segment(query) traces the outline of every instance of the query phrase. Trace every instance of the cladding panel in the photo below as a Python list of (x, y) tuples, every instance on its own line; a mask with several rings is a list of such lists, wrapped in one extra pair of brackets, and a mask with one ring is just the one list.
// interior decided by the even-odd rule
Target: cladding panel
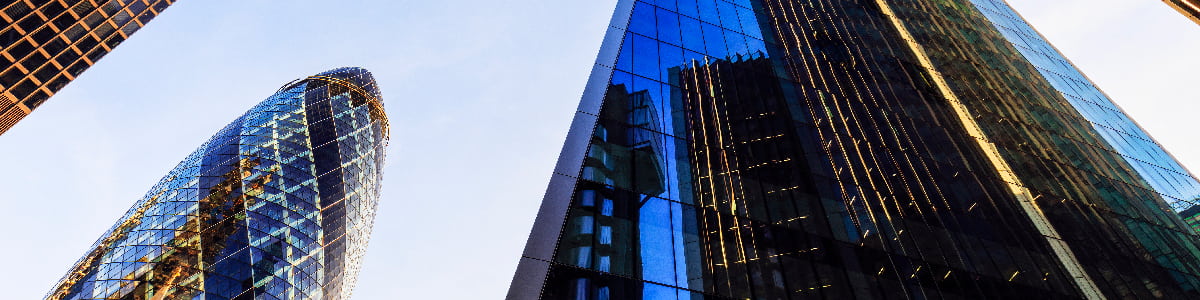
[[(730, 299), (1053, 298), (1057, 299), (1188, 298), (1200, 295), (1200, 255), (1196, 236), (1174, 211), (1194, 204), (1200, 184), (1002, 1), (639, 0), (620, 4), (580, 108), (589, 118), (576, 118), (529, 244), (540, 250), (521, 259), (509, 299)], [(552, 242), (553, 257), (543, 255)]]

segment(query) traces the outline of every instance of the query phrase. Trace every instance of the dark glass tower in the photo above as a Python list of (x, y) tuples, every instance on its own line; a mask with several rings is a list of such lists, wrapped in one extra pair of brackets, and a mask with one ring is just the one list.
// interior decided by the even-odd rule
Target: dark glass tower
[(169, 6), (175, 0), (11, 0), (0, 3), (0, 82), (0, 135), (6, 131), (71, 81)]
[(620, 0), (508, 294), (509, 299), (1147, 299), (1193, 299), (1200, 296), (1200, 241), (1175, 211), (1194, 206), (1200, 183), (1001, 0), (898, 1), (718, 0)]
[(1195, 205), (1191, 207), (1180, 212), (1180, 216), (1184, 219), (1185, 223), (1193, 230), (1200, 233), (1200, 205)]
[(371, 231), (377, 205), (389, 128), (372, 74), (356, 67), (333, 70), (292, 82), (217, 133), (169, 173), (126, 213), (80, 260), (47, 295), (47, 299), (348, 299), (355, 282)]

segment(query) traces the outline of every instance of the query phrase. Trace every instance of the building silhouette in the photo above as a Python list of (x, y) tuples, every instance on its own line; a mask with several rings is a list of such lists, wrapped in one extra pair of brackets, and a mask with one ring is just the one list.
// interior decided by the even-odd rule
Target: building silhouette
[(105, 55), (172, 4), (175, 0), (15, 0), (0, 4), (0, 50), (0, 134), (4, 133)]
[[(698, 0), (664, 1), (621, 0), (617, 8), (511, 286), (508, 299), (891, 299), (896, 298), (999, 299), (1188, 299), (1200, 296), (1200, 259), (1197, 236), (1176, 212), (1195, 205), (1200, 183), (1001, 0), (904, 1)], [(643, 108), (652, 117), (632, 118), (633, 108), (616, 113), (614, 107)]]
[(105, 233), (47, 295), (47, 299), (348, 299), (353, 288), (369, 238), (377, 204), (388, 137), (388, 125), (373, 77), (364, 69), (344, 67), (292, 82), (221, 130), (164, 177), (109, 230)]

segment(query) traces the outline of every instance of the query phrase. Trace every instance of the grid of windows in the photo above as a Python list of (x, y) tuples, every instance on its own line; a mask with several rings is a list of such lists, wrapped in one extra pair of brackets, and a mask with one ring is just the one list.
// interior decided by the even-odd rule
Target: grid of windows
[(372, 75), (361, 68), (342, 68), (323, 73), (289, 84), (223, 129), (171, 171), (125, 214), (58, 283), (46, 299), (349, 299), (373, 225), (388, 137), (386, 119)]
[(15, 0), (0, 4), (0, 40), (0, 134), (6, 131), (101, 58), (173, 3), (175, 0)]
[(1196, 236), (1174, 211), (1194, 204), (1200, 184), (1001, 0), (904, 1), (710, 0), (621, 0), (618, 5), (509, 292), (509, 299), (890, 299), (894, 298), (1011, 299), (1193, 298), (1200, 295), (1200, 254)]
[(971, 1), (996, 28), (1070, 104), (1106, 143), (1126, 161), (1127, 165), (1138, 173), (1141, 180), (1148, 184), (1177, 212), (1197, 204), (1193, 198), (1200, 193), (1200, 183), (1164, 150), (1101, 91), (1064, 57), (1059, 53), (1032, 28), (1020, 18), (1018, 14), (1002, 2), (993, 0), (976, 0)]

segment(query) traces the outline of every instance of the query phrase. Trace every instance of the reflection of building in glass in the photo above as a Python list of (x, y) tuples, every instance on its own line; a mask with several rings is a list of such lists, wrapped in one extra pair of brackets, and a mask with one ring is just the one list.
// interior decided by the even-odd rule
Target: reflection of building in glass
[(0, 45), (0, 123), (0, 135), (4, 132), (110, 51), (174, 2), (170, 0), (36, 0), (32, 1), (16, 0), (0, 4)]
[[(766, 298), (777, 298), (787, 294), (787, 286), (769, 281), (723, 281), (731, 276), (747, 276), (753, 278), (770, 278), (781, 272), (790, 272), (771, 262), (771, 255), (782, 253), (804, 253), (812, 250), (807, 243), (778, 243), (778, 239), (789, 237), (789, 233), (772, 229), (768, 224), (797, 225), (803, 220), (810, 222), (825, 222), (825, 215), (811, 213), (820, 207), (819, 201), (803, 201), (810, 198), (816, 183), (804, 171), (809, 169), (804, 149), (799, 147), (792, 111), (777, 108), (788, 106), (777, 79), (772, 77), (772, 62), (765, 58), (731, 61), (693, 62), (692, 66), (672, 69), (672, 82), (679, 82), (681, 106), (685, 109), (682, 122), (685, 126), (695, 205), (700, 207), (694, 220), (702, 264), (697, 268), (702, 276), (689, 279), (688, 287), (709, 287), (716, 291), (731, 293), (748, 289), (752, 284)], [(725, 247), (734, 244), (762, 245), (763, 253), (748, 253), (740, 247)]]
[(387, 122), (373, 77), (363, 69), (343, 67), (290, 83), (212, 137), (159, 182), (71, 269), (48, 295), (47, 299), (344, 299), (350, 297), (373, 224), (388, 135)]
[(1185, 210), (1180, 212), (1181, 216), (1190, 228), (1200, 234), (1200, 205), (1195, 205)]
[[(654, 231), (638, 221), (643, 212), (654, 207), (645, 206), (649, 200), (644, 194), (658, 194), (663, 192), (664, 162), (660, 159), (665, 147), (663, 139), (644, 128), (631, 128), (623, 124), (640, 124), (650, 126), (658, 123), (658, 114), (646, 90), (631, 92), (623, 85), (615, 85), (609, 88), (600, 114), (614, 122), (599, 122), (592, 134), (592, 146), (583, 165), (585, 176), (594, 180), (594, 184), (581, 184), (576, 191), (579, 202), (572, 207), (573, 214), (565, 230), (558, 261), (563, 264), (618, 273), (642, 273), (643, 259), (654, 260), (643, 255), (647, 252), (656, 250), (652, 244), (642, 248), (643, 231)], [(613, 288), (610, 296), (617, 299), (641, 293)], [(604, 282), (581, 282), (577, 285), (591, 285), (591, 290), (609, 290)]]
[(1166, 3), (1196, 23), (1200, 23), (1200, 1), (1194, 0), (1162, 0)]
[[(619, 2), (613, 27), (597, 61), (508, 295), (510, 299), (769, 299), (1016, 298), (1045, 299), (1192, 298), (1200, 296), (1200, 252), (1197, 237), (1174, 211), (1194, 205), (1200, 184), (1000, 0), (890, 1), (693, 0), (661, 2), (627, 0)], [(611, 107), (639, 107), (632, 102), (648, 103), (650, 118), (633, 119)], [(654, 162), (631, 159), (641, 141), (658, 141), (642, 156)], [(657, 166), (655, 176), (645, 175), (646, 166)]]

